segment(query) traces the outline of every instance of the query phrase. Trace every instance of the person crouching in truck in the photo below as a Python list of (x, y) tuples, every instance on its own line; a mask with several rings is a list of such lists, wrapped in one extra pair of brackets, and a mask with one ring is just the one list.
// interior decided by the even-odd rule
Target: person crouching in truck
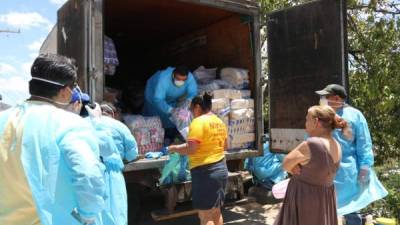
[(185, 66), (180, 66), (175, 68), (171, 67), (161, 71), (156, 72), (147, 82), (145, 92), (145, 103), (143, 112), (144, 116), (159, 116), (165, 129), (165, 134), (166, 138), (172, 141), (177, 137), (179, 137), (179, 133), (174, 125), (169, 119), (174, 109), (179, 101), (190, 100), (194, 98), (197, 94), (197, 84), (193, 75)]
[(138, 152), (136, 141), (126, 126), (121, 122), (107, 116), (102, 116), (102, 111), (99, 105), (97, 103), (95, 109), (91, 109), (88, 104), (90, 100), (89, 96), (78, 89), (74, 89), (72, 100), (71, 99), (72, 112), (79, 113), (89, 121), (95, 129), (95, 133), (99, 140), (100, 146), (100, 155), (106, 167), (105, 179), (106, 183), (106, 193), (107, 197), (105, 210), (102, 212), (103, 224), (106, 225), (124, 225), (128, 224), (127, 217), (127, 198), (126, 185), (122, 171), (124, 167), (123, 160), (131, 161), (137, 158)]
[(192, 180), (192, 200), (193, 208), (198, 209), (198, 214), (200, 219), (201, 225), (223, 225), (223, 220), (220, 207), (224, 204), (225, 188), (228, 176), (228, 170), (226, 164), (224, 152), (227, 146), (227, 126), (216, 115), (211, 112), (211, 102), (212, 96), (206, 93), (202, 96), (196, 96), (191, 103), (191, 109), (194, 119), (190, 125), (187, 143), (179, 145), (171, 145), (164, 150), (174, 152), (189, 156), (189, 164)]

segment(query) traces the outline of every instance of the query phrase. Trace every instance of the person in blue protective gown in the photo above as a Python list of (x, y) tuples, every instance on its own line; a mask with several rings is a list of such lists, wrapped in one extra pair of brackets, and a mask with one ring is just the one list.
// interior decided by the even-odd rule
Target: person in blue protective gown
[(0, 224), (8, 224), (29, 225), (34, 224), (51, 225), (67, 224), (71, 225), (88, 224), (102, 225), (102, 220), (100, 212), (104, 209), (104, 200), (105, 186), (103, 174), (104, 168), (99, 159), (99, 151), (97, 138), (93, 134), (93, 128), (80, 117), (64, 110), (70, 101), (72, 89), (75, 84), (77, 77), (76, 68), (70, 59), (60, 56), (48, 54), (36, 58), (31, 69), (32, 79), (29, 83), (29, 91), (32, 97), (24, 102), (0, 113)]
[(341, 144), (342, 150), (342, 157), (339, 169), (334, 182), (337, 194), (338, 210), (338, 215), (344, 215), (347, 225), (361, 225), (361, 217), (358, 211), (364, 208), (373, 202), (386, 196), (387, 192), (378, 179), (373, 169), (374, 161), (371, 138), (366, 119), (360, 111), (345, 103), (347, 96), (346, 90), (342, 86), (335, 84), (329, 84), (322, 90), (316, 92), (320, 97), (320, 104), (324, 105), (328, 105), (335, 109), (336, 113), (350, 125), (353, 136), (352, 140), (347, 140), (337, 129), (334, 133), (334, 138)]
[(156, 72), (147, 82), (145, 92), (145, 103), (143, 112), (144, 116), (159, 116), (165, 129), (165, 134), (166, 138), (173, 139), (178, 136), (178, 132), (170, 119), (173, 109), (177, 106), (178, 102), (187, 100), (190, 101), (197, 95), (197, 84), (193, 75), (186, 67), (180, 66), (175, 68), (171, 67), (161, 71)]
[(128, 127), (124, 124), (118, 120), (114, 118), (116, 110), (114, 106), (108, 103), (100, 104), (102, 115), (104, 115), (100, 117), (101, 122), (111, 131), (111, 135), (114, 141), (122, 159), (127, 161), (131, 161), (137, 158), (138, 154), (138, 147), (135, 139)]
[(123, 160), (132, 161), (137, 157), (138, 153), (137, 145), (135, 139), (126, 126), (122, 123), (112, 118), (101, 115), (101, 110), (100, 106), (96, 104), (96, 109), (91, 109), (88, 105), (90, 98), (86, 93), (82, 93), (79, 89), (74, 89), (71, 104), (71, 111), (85, 116), (86, 120), (90, 122), (96, 131), (95, 133), (99, 140), (100, 144), (100, 155), (106, 167), (105, 179), (106, 185), (106, 192), (107, 196), (105, 209), (102, 213), (104, 225), (127, 225), (127, 198), (126, 185), (122, 171), (124, 167)]
[(264, 155), (259, 157), (247, 158), (245, 162), (245, 168), (253, 174), (255, 178), (255, 182), (262, 184), (267, 189), (271, 190), (273, 185), (283, 180), (287, 177), (287, 173), (282, 167), (282, 162), (285, 155), (281, 154), (271, 153), (269, 147), (269, 142), (266, 142), (263, 146)]

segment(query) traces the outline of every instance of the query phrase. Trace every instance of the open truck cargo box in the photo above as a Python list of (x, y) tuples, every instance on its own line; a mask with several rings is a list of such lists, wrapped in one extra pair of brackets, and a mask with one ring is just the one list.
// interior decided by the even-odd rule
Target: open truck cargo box
[[(258, 152), (244, 150), (241, 154), (235, 153), (230, 157), (241, 158), (251, 155), (261, 154), (262, 118), (262, 96), (260, 84), (261, 70), (259, 27), (260, 23), (259, 9), (255, 1), (239, 0), (141, 0), (129, 2), (121, 2), (106, 0), (86, 1), (70, 0), (58, 11), (58, 30), (54, 29), (46, 41), (45, 46), (54, 46), (54, 33), (58, 34), (58, 53), (75, 58), (79, 67), (79, 84), (99, 101), (103, 98), (104, 85), (108, 83), (117, 87), (133, 83), (144, 88), (144, 81), (157, 70), (173, 64), (184, 63), (193, 66), (204, 65), (212, 67), (233, 66), (248, 68), (250, 72), (252, 94), (256, 101), (256, 123)], [(320, 0), (273, 12), (268, 15), (266, 23), (268, 27), (269, 103), (269, 131), (272, 151), (287, 152), (304, 139), (304, 116), (308, 107), (317, 103), (319, 98), (313, 92), (322, 88), (329, 83), (338, 83), (348, 88), (347, 65), (346, 0)], [(115, 39), (121, 63), (117, 76), (108, 78), (105, 83), (103, 69), (103, 32)]]
[[(58, 12), (58, 53), (74, 58), (78, 65), (79, 85), (97, 101), (103, 100), (104, 87), (108, 86), (119, 89), (125, 89), (130, 86), (139, 89), (144, 89), (147, 79), (158, 70), (175, 65), (187, 65), (192, 71), (201, 65), (211, 68), (235, 67), (249, 69), (249, 75), (251, 94), (255, 101), (255, 120), (256, 144), (254, 149), (244, 149), (227, 152), (227, 160), (243, 159), (249, 156), (255, 156), (262, 155), (262, 147), (263, 125), (262, 108), (263, 100), (261, 86), (261, 65), (259, 7), (255, 1), (243, 0), (232, 1), (223, 0), (155, 0), (116, 1), (108, 0), (69, 0)], [(120, 63), (114, 76), (104, 76), (103, 69), (103, 34), (112, 38), (116, 47)], [(139, 160), (126, 168), (130, 170), (140, 170), (144, 168), (159, 167), (160, 163), (148, 163), (141, 165)]]

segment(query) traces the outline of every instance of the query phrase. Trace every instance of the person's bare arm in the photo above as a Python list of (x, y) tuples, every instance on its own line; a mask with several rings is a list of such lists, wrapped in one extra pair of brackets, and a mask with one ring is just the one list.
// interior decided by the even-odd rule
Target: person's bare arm
[(188, 143), (186, 143), (178, 145), (172, 145), (168, 147), (169, 151), (172, 152), (176, 152), (183, 155), (189, 155), (195, 153), (199, 146), (199, 143), (195, 141), (190, 141), (189, 139)]
[(303, 164), (309, 161), (310, 157), (310, 151), (307, 142), (306, 143), (305, 141), (300, 144), (294, 149), (285, 157), (283, 161), (282, 166), (285, 170), (293, 174), (298, 174), (299, 165)]

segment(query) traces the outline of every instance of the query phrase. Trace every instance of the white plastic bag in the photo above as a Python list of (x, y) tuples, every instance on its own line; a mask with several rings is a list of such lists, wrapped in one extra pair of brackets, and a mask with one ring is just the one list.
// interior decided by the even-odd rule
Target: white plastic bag
[(208, 84), (202, 84), (204, 85), (200, 84), (198, 85), (198, 89), (199, 93), (203, 92), (212, 91), (220, 89), (220, 87), (217, 83), (213, 82), (212, 82)]
[(222, 80), (226, 81), (233, 85), (236, 89), (243, 89), (248, 88), (249, 84), (249, 79), (248, 70), (244, 69), (236, 68), (231, 68), (227, 67), (229, 68), (223, 68), (220, 75)]
[(290, 178), (283, 180), (275, 184), (272, 188), (272, 192), (273, 196), (277, 199), (283, 199), (285, 197), (287, 188), (290, 180)]
[(240, 90), (230, 89), (220, 89), (218, 90), (214, 90), (213, 93), (213, 98), (222, 98), (237, 99), (241, 99), (242, 97), (242, 92)]
[(241, 109), (231, 110), (230, 113), (230, 119), (232, 120), (236, 120), (249, 119), (254, 118), (254, 110), (249, 108), (244, 108), (246, 109)]
[(206, 84), (211, 82), (211, 81), (216, 79), (216, 74), (217, 68), (208, 68), (208, 69), (203, 66), (199, 66), (193, 73), (195, 78), (199, 84)]
[(185, 101), (184, 103), (173, 110), (170, 119), (175, 125), (177, 129), (186, 141), (188, 135), (190, 123), (191, 123), (192, 117), (191, 113), (189, 109), (191, 102), (189, 101)]
[(234, 110), (239, 109), (254, 108), (254, 100), (252, 99), (235, 99), (231, 101), (231, 109)]
[(227, 108), (229, 107), (230, 103), (229, 99), (225, 98), (216, 98), (212, 99), (212, 110), (215, 111), (216, 111)]

